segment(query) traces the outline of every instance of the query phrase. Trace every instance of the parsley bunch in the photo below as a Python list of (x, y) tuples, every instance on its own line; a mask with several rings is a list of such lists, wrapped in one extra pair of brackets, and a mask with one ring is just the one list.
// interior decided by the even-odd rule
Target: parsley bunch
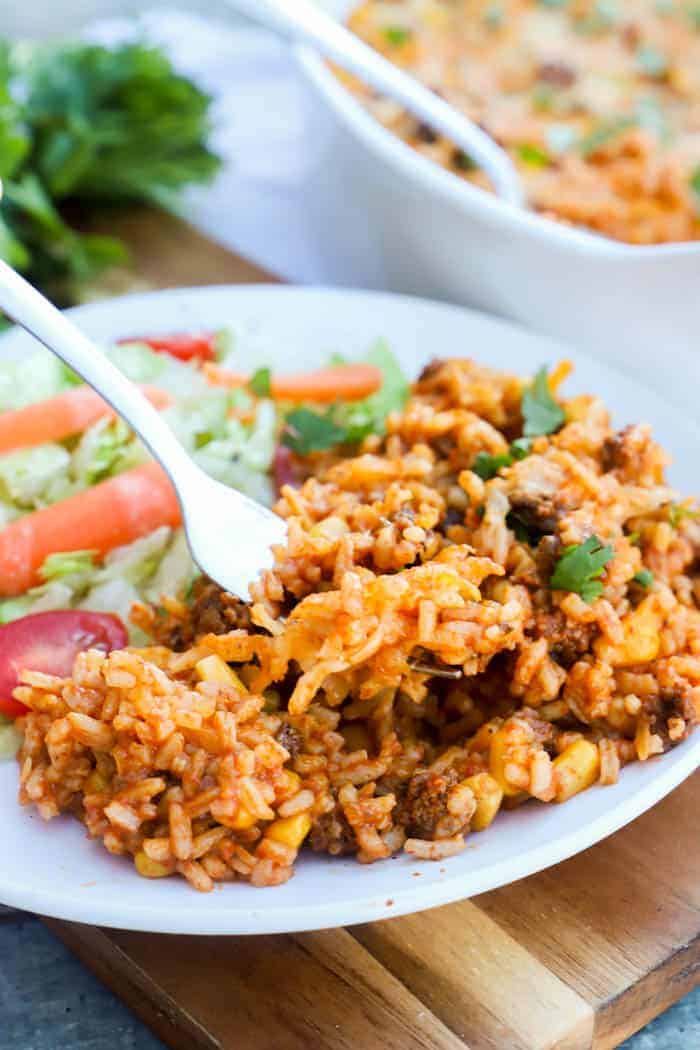
[(104, 205), (145, 203), (174, 210), (183, 187), (210, 179), (221, 162), (207, 147), (210, 98), (189, 80), (177, 74), (162, 51), (137, 43), (109, 49), (93, 45), (62, 45), (33, 49), (0, 44), (0, 174), (5, 188), (0, 208), (0, 256), (63, 304), (77, 300), (88, 283), (109, 265), (125, 263), (127, 255), (124, 245), (114, 238), (82, 234), (70, 225), (66, 213), (88, 203)]

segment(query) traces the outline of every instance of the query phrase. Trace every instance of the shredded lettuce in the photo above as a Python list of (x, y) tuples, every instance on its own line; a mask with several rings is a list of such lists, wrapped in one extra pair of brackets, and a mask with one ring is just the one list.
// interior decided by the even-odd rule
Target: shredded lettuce
[(68, 480), (68, 473), (71, 457), (65, 448), (58, 444), (48, 443), (36, 447), (20, 449), (0, 456), (0, 499), (22, 509), (32, 509), (53, 501), (52, 496), (54, 492), (62, 490)]
[(78, 379), (57, 357), (48, 351), (42, 351), (17, 361), (5, 361), (0, 364), (0, 412), (15, 409), (50, 398), (76, 385)]
[(54, 553), (47, 556), (40, 571), (42, 577), (46, 582), (66, 577), (78, 575), (82, 576), (91, 573), (95, 570), (95, 550), (80, 550), (66, 553)]
[(163, 415), (180, 442), (189, 452), (193, 452), (215, 439), (225, 436), (227, 418), (231, 402), (230, 394), (224, 390), (213, 390), (209, 388), (207, 392), (198, 396), (188, 397), (164, 411)]
[(176, 398), (188, 398), (212, 390), (204, 376), (195, 364), (180, 362), (167, 354), (155, 351), (145, 344), (134, 342), (112, 346), (107, 352), (107, 356), (131, 381), (143, 384), (152, 384), (166, 390)]
[(103, 418), (95, 423), (85, 431), (73, 452), (71, 464), (71, 475), (82, 489), (146, 461), (147, 456), (145, 450), (126, 424), (120, 419)]
[[(130, 544), (110, 552), (101, 565), (97, 564), (92, 550), (49, 554), (39, 572), (45, 582), (21, 596), (0, 601), (0, 625), (30, 613), (76, 607), (94, 611), (116, 612), (128, 626), (131, 605), (138, 600), (159, 601), (163, 595), (176, 596), (184, 592), (196, 573), (182, 529), (174, 531), (165, 526)], [(144, 637), (132, 630), (132, 642)]]
[(384, 434), (386, 417), (391, 413), (402, 409), (408, 397), (409, 385), (398, 361), (386, 341), (382, 339), (377, 341), (363, 359), (367, 363), (372, 364), (379, 368), (383, 377), (382, 386), (373, 394), (358, 402), (337, 405), (332, 417), (334, 422), (345, 429), (345, 441), (356, 444), (372, 433)]

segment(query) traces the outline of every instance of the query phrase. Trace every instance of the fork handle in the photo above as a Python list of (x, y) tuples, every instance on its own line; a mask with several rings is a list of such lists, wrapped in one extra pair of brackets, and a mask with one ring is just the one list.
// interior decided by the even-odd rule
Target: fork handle
[(126, 378), (95, 344), (76, 327), (74, 323), (9, 266), (0, 259), (0, 307), (10, 318), (35, 337), (84, 379), (129, 424), (176, 484), (176, 488), (198, 470), (158, 412), (150, 403), (136, 385)]

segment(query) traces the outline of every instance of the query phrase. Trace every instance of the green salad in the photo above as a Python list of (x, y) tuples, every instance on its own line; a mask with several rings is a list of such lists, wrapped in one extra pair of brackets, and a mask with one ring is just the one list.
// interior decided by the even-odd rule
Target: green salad
[[(281, 452), (290, 457), (326, 451), (337, 445), (356, 447), (370, 433), (383, 433), (387, 414), (403, 407), (409, 387), (390, 348), (381, 340), (359, 361), (350, 363), (336, 356), (321, 370), (299, 376), (275, 378), (265, 364), (247, 379), (236, 372), (237, 356), (233, 338), (223, 331), (205, 337), (166, 337), (120, 343), (104, 351), (124, 374), (168, 402), (161, 412), (182, 444), (202, 469), (223, 483), (269, 505), (274, 501), (277, 486), (287, 478), (275, 475), (274, 465)], [(0, 545), (22, 522), (31, 524), (42, 511), (147, 464), (150, 456), (126, 424), (100, 406), (99, 417), (81, 430), (48, 442), (28, 441), (16, 448), (16, 426), (44, 429), (59, 405), (73, 401), (78, 388), (89, 394), (83, 383), (49, 352), (41, 351), (28, 358), (0, 363), (0, 448), (7, 449), (0, 454)], [(92, 549), (62, 550), (59, 545), (39, 565), (31, 586), (21, 592), (0, 580), (0, 629), (30, 614), (69, 610), (116, 614), (126, 626), (131, 644), (142, 644), (148, 639), (130, 621), (130, 611), (136, 601), (158, 605), (164, 597), (185, 596), (198, 571), (190, 556), (183, 530), (165, 523), (101, 554)], [(11, 721), (12, 701), (0, 696), (0, 755), (14, 754), (19, 738)], [(358, 398), (358, 388), (370, 373), (372, 391)], [(338, 397), (330, 400), (327, 387), (338, 376)], [(304, 401), (290, 395), (307, 388), (311, 396)], [(206, 358), (198, 357), (192, 347), (205, 346)], [(40, 405), (41, 413), (24, 411)]]

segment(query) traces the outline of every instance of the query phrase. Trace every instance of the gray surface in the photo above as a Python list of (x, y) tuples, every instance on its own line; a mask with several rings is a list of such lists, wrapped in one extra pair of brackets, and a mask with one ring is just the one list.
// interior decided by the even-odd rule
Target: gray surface
[[(91, 975), (36, 918), (19, 913), (5, 913), (0, 907), (0, 1050), (102, 1050), (165, 1050), (162, 1044), (105, 988)], [(675, 1050), (700, 1047), (700, 992), (700, 987), (624, 1045), (625, 1050)]]

